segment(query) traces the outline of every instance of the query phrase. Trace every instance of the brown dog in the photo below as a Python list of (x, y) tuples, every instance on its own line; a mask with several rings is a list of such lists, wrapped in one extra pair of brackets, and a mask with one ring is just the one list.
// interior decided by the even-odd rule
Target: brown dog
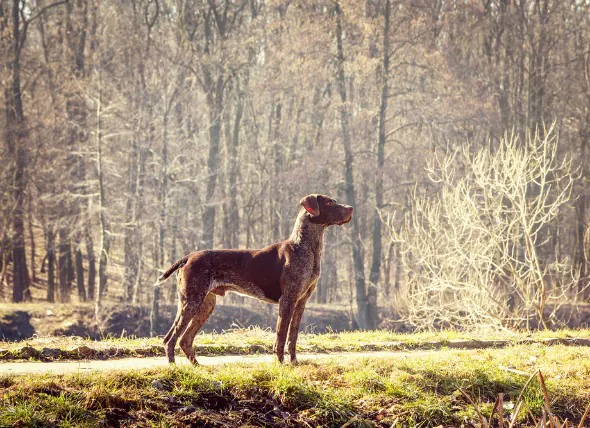
[(179, 336), (181, 348), (191, 363), (197, 364), (192, 344), (196, 335), (213, 311), (217, 294), (223, 296), (228, 290), (280, 305), (276, 329), (277, 335), (273, 349), (279, 361), (283, 362), (287, 335), (289, 340), (288, 349), (291, 361), (296, 363), (296, 344), (300, 323), (306, 302), (316, 286), (320, 273), (320, 265), (323, 247), (323, 235), (327, 226), (345, 224), (351, 220), (353, 207), (339, 204), (330, 197), (322, 195), (308, 195), (300, 201), (302, 207), (298, 215), (292, 234), (287, 240), (276, 243), (260, 250), (211, 250), (197, 251), (177, 261), (159, 278), (155, 286), (159, 285), (178, 269), (179, 297), (178, 311), (175, 321), (164, 339), (166, 354), (170, 363), (174, 363), (174, 349)]

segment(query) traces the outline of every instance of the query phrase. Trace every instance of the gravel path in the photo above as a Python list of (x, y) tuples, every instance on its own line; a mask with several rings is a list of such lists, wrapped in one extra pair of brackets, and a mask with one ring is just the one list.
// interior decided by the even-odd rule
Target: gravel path
[[(128, 370), (154, 368), (163, 368), (169, 366), (165, 357), (150, 357), (146, 358), (129, 358), (105, 360), (93, 360), (46, 362), (0, 362), (0, 375), (46, 373), (49, 374), (82, 373), (96, 371)], [(355, 352), (324, 354), (298, 354), (298, 361), (330, 360), (355, 359), (361, 358), (380, 357), (401, 358), (411, 356), (420, 356), (436, 352), (442, 353), (451, 351), (418, 351), (396, 352), (389, 351), (367, 352)], [(230, 355), (210, 357), (202, 356), (197, 358), (201, 365), (219, 365), (233, 363), (266, 363), (274, 361), (274, 355)], [(189, 365), (187, 358), (177, 356), (176, 360), (179, 365)], [(451, 352), (470, 352), (469, 350), (461, 351), (456, 350)]]

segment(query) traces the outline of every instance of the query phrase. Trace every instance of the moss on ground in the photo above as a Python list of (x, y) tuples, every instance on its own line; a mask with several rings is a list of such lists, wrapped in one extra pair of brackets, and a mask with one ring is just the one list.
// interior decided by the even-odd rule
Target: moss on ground
[[(590, 348), (528, 344), (496, 349), (481, 349), (468, 352), (452, 350), (410, 356), (304, 363), (294, 366), (272, 363), (256, 365), (235, 364), (211, 367), (180, 367), (124, 372), (0, 377), (0, 426), (97, 426), (101, 425), (144, 426), (277, 426), (281, 427), (316, 426), (416, 426), (433, 427), (480, 426), (475, 408), (461, 391), (466, 393), (485, 416), (489, 417), (494, 401), (499, 393), (504, 393), (505, 416), (513, 412), (514, 403), (530, 373), (540, 368), (545, 377), (553, 412), (562, 419), (579, 422), (590, 399)], [(543, 397), (539, 383), (535, 378), (524, 393), (523, 408), (519, 414), (517, 426), (533, 426), (542, 411)]]

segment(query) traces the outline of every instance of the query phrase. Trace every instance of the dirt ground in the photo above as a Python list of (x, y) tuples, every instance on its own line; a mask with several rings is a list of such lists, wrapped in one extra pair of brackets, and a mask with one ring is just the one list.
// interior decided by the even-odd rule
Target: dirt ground
[[(148, 358), (128, 358), (104, 360), (61, 361), (53, 362), (0, 362), (0, 375), (43, 373), (59, 374), (72, 373), (85, 373), (96, 371), (132, 370), (169, 367), (166, 357), (150, 357)], [(395, 352), (387, 351), (365, 352), (351, 352), (327, 354), (298, 354), (298, 361), (315, 361), (319, 360), (342, 361), (342, 359), (375, 358), (415, 356), (436, 352), (447, 352), (445, 351), (411, 351)], [(238, 363), (256, 364), (273, 362), (275, 359), (274, 355), (226, 355), (224, 356), (198, 356), (198, 363), (206, 366)], [(191, 365), (186, 358), (176, 356), (177, 365)]]

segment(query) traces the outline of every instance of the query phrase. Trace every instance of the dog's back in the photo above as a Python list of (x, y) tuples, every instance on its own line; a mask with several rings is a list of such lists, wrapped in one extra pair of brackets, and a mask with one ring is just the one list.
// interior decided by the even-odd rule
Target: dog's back
[[(189, 256), (181, 274), (185, 278), (179, 282), (179, 292), (185, 292), (187, 296), (194, 295), (199, 287), (206, 287), (209, 291), (222, 296), (228, 291), (232, 291), (261, 299), (273, 303), (277, 303), (282, 293), (280, 285), (280, 278), (284, 268), (286, 245), (283, 241), (258, 250), (241, 250), (231, 249), (198, 251)], [(199, 277), (198, 281), (192, 280)], [(181, 289), (186, 286), (186, 290)]]

